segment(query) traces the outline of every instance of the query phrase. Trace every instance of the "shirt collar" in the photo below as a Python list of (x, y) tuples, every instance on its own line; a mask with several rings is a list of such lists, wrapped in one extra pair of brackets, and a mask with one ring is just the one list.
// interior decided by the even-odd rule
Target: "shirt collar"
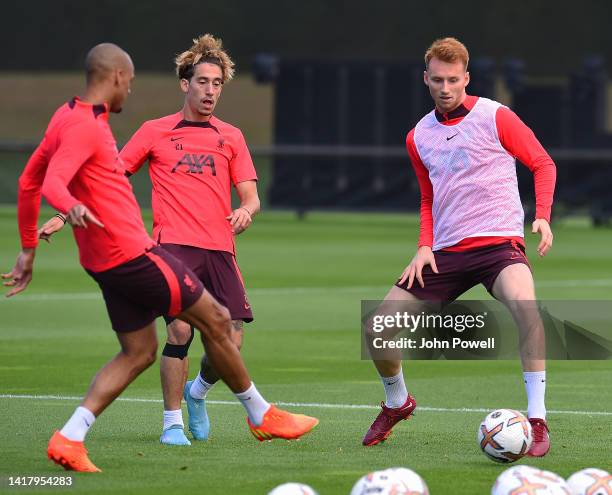
[(97, 104), (96, 105), (86, 102), (82, 101), (78, 96), (74, 96), (68, 103), (69, 107), (73, 110), (75, 107), (84, 108), (91, 108), (95, 118), (101, 115), (107, 120), (109, 116), (109, 107), (107, 103)]
[(444, 122), (464, 117), (471, 111), (475, 104), (478, 99), (479, 98), (475, 96), (467, 95), (463, 103), (453, 110), (449, 112), (445, 113), (440, 113), (436, 108), (435, 113), (436, 119), (440, 122)]
[[(177, 123), (173, 129), (177, 129), (187, 127), (210, 128), (219, 134), (220, 134), (218, 127), (213, 124), (213, 116), (207, 121), (201, 122), (182, 119)], [(178, 115), (182, 118), (182, 113)]]

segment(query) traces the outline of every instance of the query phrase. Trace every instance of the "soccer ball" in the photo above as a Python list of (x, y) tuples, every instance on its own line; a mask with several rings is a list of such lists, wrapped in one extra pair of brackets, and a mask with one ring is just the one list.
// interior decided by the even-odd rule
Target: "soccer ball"
[(491, 495), (509, 495), (520, 494), (543, 495), (571, 495), (568, 487), (563, 479), (558, 475), (549, 471), (542, 471), (529, 466), (521, 465), (508, 469), (499, 475), (491, 491)]
[(499, 409), (488, 414), (480, 425), (477, 436), (480, 447), (484, 454), (495, 462), (506, 463), (513, 462), (521, 458), (526, 454), (530, 447), (532, 442), (532, 429), (530, 423), (524, 415), (517, 411), (506, 409)]
[(542, 486), (529, 487), (529, 478), (537, 469), (524, 465), (519, 465), (510, 468), (502, 472), (498, 477), (492, 488), (491, 495), (509, 495), (513, 493), (517, 493), (518, 489), (528, 486), (524, 489), (531, 489), (534, 495), (545, 495), (545, 485), (541, 483)]
[(400, 494), (421, 495), (429, 495), (429, 491), (427, 485), (421, 476), (415, 472), (405, 467), (395, 467), (387, 469), (396, 479), (400, 484), (399, 489), (396, 493)]
[(430, 495), (427, 486), (420, 476), (411, 470), (404, 468), (392, 468), (384, 470), (368, 473), (358, 480), (351, 490), (351, 495)]
[(570, 489), (572, 495), (612, 495), (612, 475), (603, 470), (595, 468), (587, 468), (573, 474), (568, 478), (567, 483)]
[(268, 493), (268, 495), (318, 495), (310, 486), (300, 483), (290, 482), (278, 486)]
[(350, 495), (368, 495), (372, 494), (383, 495), (390, 495), (393, 493), (395, 477), (390, 473), (386, 471), (379, 471), (371, 472), (363, 476), (356, 482), (351, 491)]
[(550, 471), (540, 470), (536, 470), (532, 476), (533, 479), (544, 482), (547, 486), (548, 491), (545, 493), (552, 495), (571, 495), (570, 489), (566, 482), (564, 478), (555, 473)]

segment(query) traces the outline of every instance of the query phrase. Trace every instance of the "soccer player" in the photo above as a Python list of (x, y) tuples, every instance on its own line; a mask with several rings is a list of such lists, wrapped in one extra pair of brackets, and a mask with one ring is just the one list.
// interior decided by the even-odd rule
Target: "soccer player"
[[(434, 42), (426, 52), (424, 79), (436, 108), (422, 118), (407, 136), (407, 149), (421, 189), (420, 232), (417, 253), (384, 299), (388, 301), (451, 301), (481, 282), (490, 293), (508, 307), (518, 327), (521, 358), (528, 403), (528, 416), (533, 429), (534, 440), (528, 455), (544, 456), (550, 448), (544, 399), (545, 389), (544, 331), (542, 321), (532, 310), (535, 294), (533, 278), (525, 252), (523, 233), (524, 216), (517, 185), (515, 157), (525, 164), (534, 174), (536, 210), (531, 232), (541, 234), (537, 252), (543, 257), (552, 245), (553, 235), (549, 224), (556, 176), (554, 163), (528, 127), (508, 108), (492, 100), (465, 94), (469, 81), (468, 52), (464, 45), (454, 38), (444, 38)], [(400, 360), (374, 360), (386, 393), (382, 409), (363, 439), (363, 445), (370, 446), (386, 440), (395, 424), (410, 417), (416, 406), (413, 396), (407, 392)]]
[[(215, 299), (228, 308), (232, 319), (232, 340), (241, 348), (244, 321), (253, 321), (252, 312), (235, 258), (234, 235), (242, 232), (249, 227), (260, 206), (256, 183), (257, 177), (244, 137), (238, 129), (212, 116), (224, 84), (234, 76), (234, 63), (223, 49), (221, 40), (207, 34), (195, 40), (192, 47), (178, 56), (175, 61), (181, 89), (185, 96), (183, 108), (179, 112), (144, 123), (119, 153), (128, 176), (136, 173), (147, 159), (153, 188), (153, 236), (155, 240), (192, 270)], [(208, 439), (210, 426), (204, 400), (207, 393), (219, 379), (207, 356), (203, 356), (199, 373), (194, 380), (185, 384), (185, 376), (188, 370), (187, 354), (194, 332), (188, 323), (166, 315), (168, 340), (162, 352), (160, 367), (164, 408), (161, 443), (172, 445), (191, 445), (183, 430), (181, 400), (184, 395), (189, 410), (189, 429), (196, 440)], [(63, 226), (62, 217), (57, 215), (40, 229), (41, 236), (47, 238)], [(241, 206), (231, 211), (231, 184), (235, 186)]]
[[(234, 64), (223, 48), (221, 41), (208, 34), (194, 40), (194, 45), (175, 59), (176, 71), (184, 97), (184, 106), (179, 112), (144, 123), (119, 153), (129, 174), (137, 172), (145, 161), (149, 160), (149, 171), (153, 187), (153, 235), (156, 242), (185, 263), (199, 278), (206, 289), (229, 310), (232, 320), (232, 340), (240, 349), (243, 332), (243, 322), (253, 321), (252, 312), (235, 258), (234, 236), (248, 228), (260, 207), (256, 183), (257, 177), (247, 145), (240, 130), (216, 118), (213, 113), (225, 83), (233, 78)], [(193, 333), (189, 323), (166, 316), (168, 340), (162, 354), (160, 365), (164, 403), (164, 421), (161, 442), (166, 444), (190, 445), (183, 431), (181, 400), (184, 394), (189, 414), (189, 428), (195, 440), (207, 440), (209, 433), (209, 423), (204, 400), (208, 392), (219, 379), (206, 354), (202, 358), (200, 371), (193, 381), (185, 382), (185, 376), (188, 371), (187, 354)], [(230, 187), (234, 184), (241, 205), (232, 211)]]
[(168, 314), (188, 322), (200, 331), (211, 363), (216, 371), (245, 407), (251, 432), (260, 440), (276, 438), (295, 439), (308, 432), (318, 423), (317, 419), (289, 413), (267, 403), (253, 384), (231, 335), (232, 330), (229, 312), (206, 291), (195, 274), (176, 258), (154, 242), (147, 234), (108, 122), (109, 112), (119, 112), (130, 90), (135, 68), (128, 54), (116, 45), (106, 43), (93, 47), (86, 57), (87, 86), (83, 98), (76, 97), (60, 107), (52, 117), (42, 141), (29, 160), (19, 180), (18, 217), (22, 248), (12, 271), (2, 275), (5, 286), (13, 287), (6, 295), (11, 297), (24, 290), (31, 281), (38, 238), (37, 227), (41, 195), (71, 223), (79, 251), (81, 264), (102, 290), (110, 320), (121, 347), (120, 352), (96, 374), (85, 397), (61, 431), (56, 431), (48, 445), (48, 458), (68, 469), (87, 472), (100, 471), (88, 457), (84, 439), (93, 422), (135, 378), (155, 360), (157, 345), (155, 322), (157, 315)]

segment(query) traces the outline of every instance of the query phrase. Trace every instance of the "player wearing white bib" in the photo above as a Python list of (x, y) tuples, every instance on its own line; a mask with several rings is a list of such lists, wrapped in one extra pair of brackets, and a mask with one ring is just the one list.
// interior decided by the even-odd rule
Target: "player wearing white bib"
[[(477, 284), (483, 284), (492, 295), (507, 306), (518, 326), (522, 366), (528, 401), (528, 416), (533, 429), (534, 441), (528, 455), (544, 456), (550, 448), (544, 401), (545, 389), (545, 336), (542, 322), (529, 301), (535, 301), (534, 281), (525, 252), (523, 233), (524, 215), (518, 191), (515, 163), (516, 157), (534, 173), (536, 212), (531, 231), (541, 235), (537, 253), (543, 257), (552, 245), (553, 235), (549, 225), (556, 175), (554, 163), (531, 131), (510, 109), (492, 100), (467, 95), (469, 54), (464, 45), (454, 38), (444, 38), (434, 42), (425, 54), (424, 80), (435, 103), (435, 109), (421, 119), (407, 137), (407, 149), (421, 189), (420, 233), (417, 253), (384, 299), (388, 301), (452, 301)], [(363, 444), (370, 447), (386, 440), (395, 424), (410, 417), (416, 406), (415, 398), (407, 392), (400, 360), (373, 360), (386, 391), (386, 399), (379, 414), (364, 437)]]

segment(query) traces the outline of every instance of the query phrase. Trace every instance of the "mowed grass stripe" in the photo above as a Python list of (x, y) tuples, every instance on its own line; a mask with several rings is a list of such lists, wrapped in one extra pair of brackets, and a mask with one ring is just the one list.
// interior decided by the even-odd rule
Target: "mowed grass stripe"
[[(276, 405), (287, 407), (302, 407), (326, 409), (353, 409), (376, 410), (381, 406), (358, 404), (309, 403), (275, 401)], [(0, 394), (0, 399), (20, 399), (43, 400), (53, 400), (68, 401), (81, 400), (83, 397), (75, 396), (41, 395), (11, 394)], [(477, 413), (490, 412), (493, 408), (447, 408), (423, 406), (418, 405), (417, 411), (462, 413), (471, 412)], [(548, 410), (548, 414), (565, 414), (591, 416), (612, 416), (612, 412), (608, 411), (590, 411), (568, 410)], [(156, 403), (163, 403), (161, 399), (140, 398), (130, 397), (118, 397), (117, 401), (133, 402)], [(238, 402), (234, 401), (212, 400), (207, 400), (206, 403), (212, 405), (224, 405), (237, 406), (242, 405)]]

